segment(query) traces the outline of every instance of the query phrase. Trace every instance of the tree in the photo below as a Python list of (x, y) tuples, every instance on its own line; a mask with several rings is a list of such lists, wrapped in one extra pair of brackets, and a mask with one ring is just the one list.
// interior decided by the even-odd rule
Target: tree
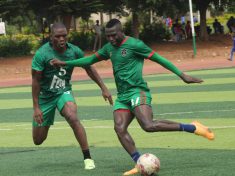
[(31, 1), (31, 6), (34, 10), (37, 15), (40, 16), (43, 14), (45, 17), (49, 19), (50, 23), (53, 23), (60, 16), (68, 31), (70, 28), (72, 17), (73, 15), (76, 19), (76, 17), (80, 17), (83, 19), (88, 20), (90, 16), (92, 13), (96, 13), (99, 8), (103, 6), (100, 1), (96, 0), (92, 1), (87, 0), (56, 0), (52, 1), (44, 0), (35, 0)]
[(127, 9), (131, 11), (132, 15), (132, 33), (134, 37), (138, 38), (139, 36), (140, 17), (141, 12), (142, 13), (145, 13), (150, 12), (148, 11), (152, 9), (152, 5), (157, 2), (155, 2), (143, 0), (124, 0), (123, 2)]
[(196, 6), (196, 9), (199, 10), (200, 14), (200, 39), (203, 40), (208, 40), (209, 38), (207, 31), (206, 17), (206, 13), (207, 9), (211, 6), (213, 6), (217, 9), (221, 11), (225, 11), (224, 10), (227, 5), (228, 7), (234, 4), (234, 0), (193, 0), (193, 2)]
[[(29, 14), (35, 14), (34, 18), (38, 22), (39, 26), (42, 26), (42, 18), (46, 18), (50, 22), (48, 23), (53, 23), (58, 17), (58, 16), (62, 17), (63, 21), (68, 29), (70, 28), (71, 20), (72, 16), (79, 17), (84, 18), (82, 19), (87, 19), (90, 17), (91, 13), (96, 13), (103, 5), (100, 0), (95, 0), (91, 1), (87, 0), (55, 0), (51, 1), (45, 0), (1, 0), (0, 3), (0, 16), (9, 21), (12, 21), (12, 18), (15, 18), (19, 16), (23, 18), (24, 19), (29, 17)], [(22, 20), (17, 22), (19, 23), (17, 24), (22, 24)]]
[[(132, 26), (133, 36), (138, 37), (139, 35), (139, 27), (141, 23), (140, 16), (143, 16), (143, 13), (147, 14), (151, 14), (148, 12), (152, 11), (155, 14), (159, 16), (163, 16), (167, 15), (168, 16), (175, 17), (175, 14), (184, 14), (188, 11), (188, 7), (187, 3), (182, 3), (182, 0), (174, 0), (172, 3), (172, 0), (124, 0), (124, 4), (132, 13)], [(150, 22), (150, 20), (146, 20), (146, 18), (143, 20), (146, 24), (146, 22)]]
[(8, 24), (12, 24), (18, 26), (20, 32), (21, 30), (22, 32), (22, 27), (25, 25), (33, 26), (33, 21), (35, 18), (34, 14), (31, 9), (29, 5), (28, 0), (1, 0), (0, 3), (0, 15), (4, 20), (8, 22)]
[[(207, 26), (206, 21), (206, 11), (207, 11), (209, 7), (213, 6), (216, 10), (221, 12), (225, 10), (227, 7), (227, 9), (231, 9), (235, 4), (234, 0), (192, 0), (194, 7), (195, 10), (199, 10), (200, 16), (200, 36), (199, 36), (201, 40), (208, 40)], [(167, 14), (172, 14), (172, 11), (174, 15), (176, 14), (183, 13), (183, 14), (188, 11), (189, 11), (189, 1), (187, 0), (175, 0), (173, 4), (172, 1), (173, 0), (148, 0), (148, 2), (152, 2), (154, 4), (158, 4), (158, 7), (155, 6), (156, 12), (157, 10), (158, 15), (166, 13)], [(166, 7), (168, 8), (163, 8)]]

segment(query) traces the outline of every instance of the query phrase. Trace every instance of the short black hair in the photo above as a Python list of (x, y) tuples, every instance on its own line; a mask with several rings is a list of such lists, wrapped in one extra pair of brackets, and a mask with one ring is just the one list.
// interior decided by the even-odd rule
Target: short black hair
[(54, 29), (65, 28), (66, 30), (66, 28), (64, 24), (60, 22), (58, 22), (54, 23), (51, 27), (51, 32), (54, 32)]
[(120, 24), (121, 26), (121, 22), (117, 19), (112, 19), (106, 24), (106, 28), (111, 28), (117, 24)]

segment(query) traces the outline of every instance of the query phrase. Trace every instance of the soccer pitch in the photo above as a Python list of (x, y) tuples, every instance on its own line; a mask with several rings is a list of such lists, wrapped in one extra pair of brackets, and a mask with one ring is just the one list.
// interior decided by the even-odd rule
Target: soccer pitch
[[(121, 176), (123, 172), (132, 168), (134, 164), (129, 156), (120, 145), (113, 128), (112, 107), (103, 100), (100, 89), (91, 81), (81, 81), (77, 82), (73, 82), (73, 90), (78, 106), (78, 110), (79, 116), (85, 126), (92, 156), (96, 163), (97, 169), (90, 171), (84, 171), (83, 158), (79, 146), (76, 141), (72, 131), (63, 118), (57, 112), (55, 120), (57, 122), (51, 128), (47, 140), (40, 146), (35, 146), (32, 141), (31, 132), (32, 109), (31, 88), (27, 86), (7, 88), (0, 88), (0, 176), (94, 176)], [(188, 85), (172, 74), (150, 75), (145, 77), (151, 90), (153, 99), (152, 104), (155, 119), (165, 119), (188, 123), (194, 120), (198, 120), (212, 128), (217, 138), (213, 141), (209, 141), (201, 137), (187, 133), (181, 132), (177, 132), (147, 133), (140, 129), (138, 123), (134, 120), (129, 129), (136, 143), (136, 145), (141, 153), (149, 152), (154, 154), (160, 158), (161, 166), (159, 176), (231, 176), (235, 175), (234, 165), (235, 163), (235, 142), (234, 138), (235, 130), (235, 68), (206, 70), (187, 72), (189, 74), (203, 79), (204, 83), (200, 84)], [(116, 93), (114, 79), (104, 79), (104, 81), (114, 96)]]

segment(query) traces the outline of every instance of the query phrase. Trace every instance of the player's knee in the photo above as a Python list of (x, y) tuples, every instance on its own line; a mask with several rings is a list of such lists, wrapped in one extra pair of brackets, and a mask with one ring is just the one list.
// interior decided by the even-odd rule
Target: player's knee
[(147, 132), (153, 132), (154, 130), (154, 128), (152, 124), (150, 123), (146, 124), (141, 125), (142, 129)]
[(117, 135), (121, 135), (126, 132), (126, 129), (124, 127), (117, 125), (116, 126), (115, 124), (114, 129)]

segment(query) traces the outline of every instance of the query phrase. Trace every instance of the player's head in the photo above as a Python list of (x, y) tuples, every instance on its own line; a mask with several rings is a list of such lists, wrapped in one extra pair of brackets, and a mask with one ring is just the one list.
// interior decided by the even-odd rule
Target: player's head
[(96, 20), (96, 24), (98, 25), (99, 24), (99, 20)]
[(54, 23), (51, 27), (51, 32), (50, 36), (51, 42), (53, 46), (54, 49), (59, 50), (64, 49), (66, 47), (67, 37), (67, 30), (64, 24), (62, 23)]
[(105, 30), (105, 34), (107, 39), (111, 44), (116, 46), (120, 44), (124, 38), (124, 34), (122, 30), (122, 26), (120, 21), (117, 19), (111, 19), (106, 25)]

